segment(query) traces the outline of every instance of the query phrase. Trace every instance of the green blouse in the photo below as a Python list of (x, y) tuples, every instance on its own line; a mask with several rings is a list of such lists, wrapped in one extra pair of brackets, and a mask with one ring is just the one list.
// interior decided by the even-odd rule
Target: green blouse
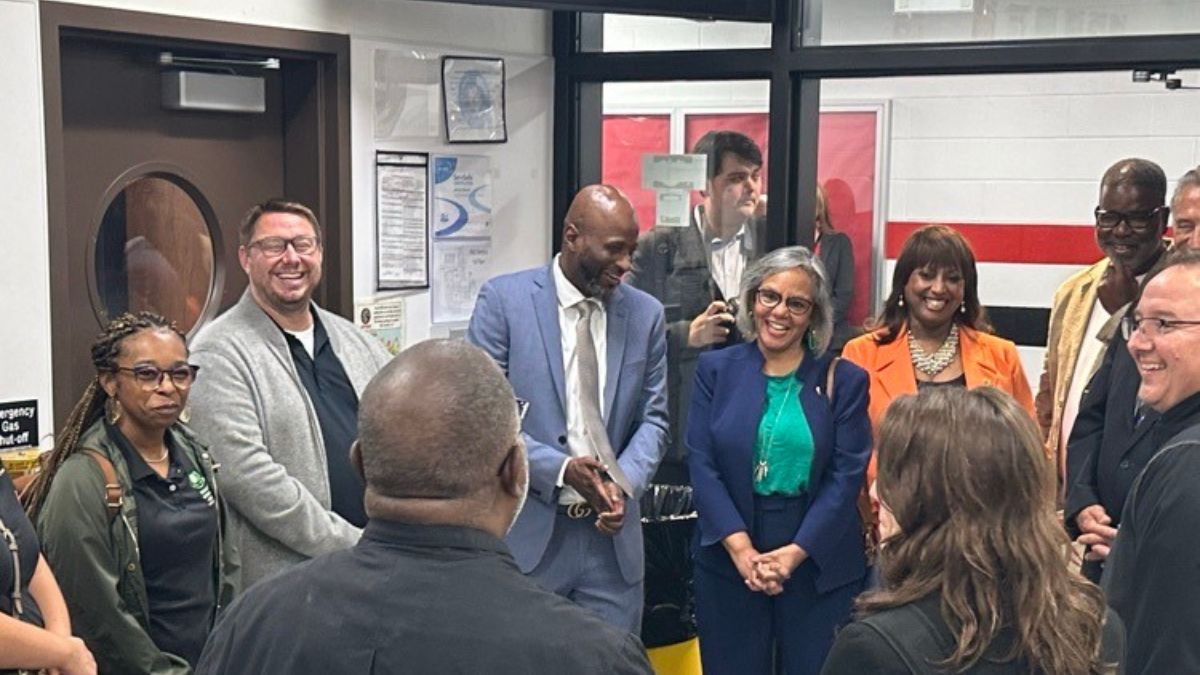
[(800, 402), (799, 395), (805, 384), (793, 374), (781, 376), (767, 376), (765, 407), (759, 423), (754, 453), (753, 486), (755, 494), (766, 496), (773, 495), (790, 496), (799, 494), (807, 488), (814, 449), (812, 434)]

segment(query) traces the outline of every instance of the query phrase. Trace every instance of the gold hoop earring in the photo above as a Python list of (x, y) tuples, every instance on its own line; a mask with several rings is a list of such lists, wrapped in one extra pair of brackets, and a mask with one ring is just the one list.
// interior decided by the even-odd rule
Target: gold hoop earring
[(116, 425), (121, 419), (123, 412), (120, 402), (114, 398), (110, 397), (105, 404), (105, 415), (107, 422), (111, 425)]
[(189, 424), (191, 416), (190, 406), (185, 406), (180, 413), (178, 417), (178, 421), (184, 424)]

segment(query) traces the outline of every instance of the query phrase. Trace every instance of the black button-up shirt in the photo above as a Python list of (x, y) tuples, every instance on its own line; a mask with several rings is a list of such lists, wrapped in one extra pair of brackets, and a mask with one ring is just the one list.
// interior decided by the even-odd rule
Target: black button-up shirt
[(109, 435), (119, 447), (128, 465), (137, 512), (138, 542), (149, 611), (149, 635), (159, 649), (184, 658), (195, 665), (212, 626), (216, 602), (216, 581), (214, 573), (219, 518), (213, 494), (199, 468), (194, 466), (183, 451), (168, 442), (169, 464), (165, 478), (154, 471), (118, 429), (105, 422)]
[(638, 638), (604, 623), (599, 616), (558, 595), (543, 590), (521, 572), (502, 541), (489, 533), (465, 527), (410, 524), (376, 518), (367, 525), (358, 544), (292, 567), (248, 589), (229, 608), (213, 633), (196, 675), (326, 675), (330, 673), (486, 673), (490, 675), (549, 673), (576, 675), (651, 675), (651, 669)]
[(313, 356), (311, 357), (301, 341), (288, 331), (283, 331), (297, 371), (317, 414), (325, 447), (330, 489), (332, 510), (355, 526), (362, 527), (368, 522), (363, 503), (365, 489), (349, 461), (349, 450), (357, 435), (357, 395), (329, 340), (328, 335), (317, 315), (314, 312)]

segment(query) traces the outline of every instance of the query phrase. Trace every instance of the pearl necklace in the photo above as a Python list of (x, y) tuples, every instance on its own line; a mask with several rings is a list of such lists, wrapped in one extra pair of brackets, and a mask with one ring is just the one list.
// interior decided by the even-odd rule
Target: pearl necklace
[(930, 378), (934, 377), (944, 370), (953, 360), (958, 351), (959, 335), (957, 324), (952, 323), (948, 336), (937, 350), (931, 354), (927, 353), (922, 349), (912, 331), (908, 331), (907, 340), (913, 367)]

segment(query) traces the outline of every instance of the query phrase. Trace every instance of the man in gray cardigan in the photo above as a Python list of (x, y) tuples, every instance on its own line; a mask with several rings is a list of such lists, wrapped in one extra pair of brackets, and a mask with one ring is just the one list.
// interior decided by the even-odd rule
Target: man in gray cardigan
[(239, 261), (249, 277), (249, 287), (237, 304), (201, 330), (191, 344), (191, 358), (202, 368), (191, 393), (192, 423), (221, 465), (220, 480), (233, 515), (230, 530), (241, 550), (243, 588), (306, 558), (354, 545), (367, 519), (363, 510), (363, 487), (349, 460), (349, 447), (357, 435), (358, 396), (390, 356), (381, 344), (346, 320), (318, 307), (311, 299), (322, 272), (321, 230), (314, 214), (301, 204), (273, 199), (250, 209), (240, 229)]

